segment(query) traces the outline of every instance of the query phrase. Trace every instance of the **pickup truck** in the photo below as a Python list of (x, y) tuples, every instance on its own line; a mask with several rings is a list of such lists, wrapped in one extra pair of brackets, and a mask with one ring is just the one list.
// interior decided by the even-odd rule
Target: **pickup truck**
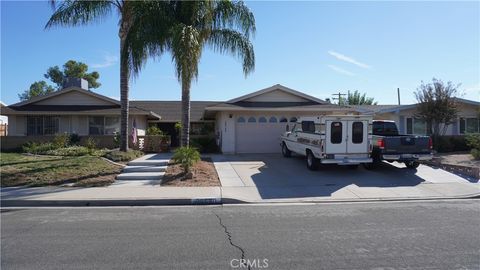
[(378, 164), (383, 160), (390, 162), (396, 161), (405, 163), (408, 168), (414, 169), (418, 167), (420, 160), (428, 160), (432, 159), (432, 140), (429, 136), (411, 135), (400, 135), (394, 121), (384, 120), (373, 120), (373, 132), (372, 136), (373, 146), (372, 156), (373, 162), (370, 166), (374, 166)]
[(319, 163), (328, 164), (348, 165), (351, 168), (356, 168), (360, 164), (372, 163), (371, 154), (371, 126), (372, 116), (350, 115), (323, 115), (325, 116), (301, 117), (295, 124), (291, 131), (287, 130), (281, 137), (281, 143), (282, 153), (284, 157), (290, 157), (293, 152), (299, 155), (306, 156), (306, 164), (308, 169), (313, 170), (319, 169)]

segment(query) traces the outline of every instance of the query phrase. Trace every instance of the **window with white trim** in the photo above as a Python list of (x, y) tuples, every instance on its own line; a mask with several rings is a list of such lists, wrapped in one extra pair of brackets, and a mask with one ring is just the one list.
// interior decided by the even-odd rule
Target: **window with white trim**
[(417, 118), (406, 118), (406, 120), (407, 134), (411, 134), (426, 135), (427, 131), (427, 128), (426, 123), (424, 120)]
[(459, 121), (459, 133), (462, 134), (475, 133), (479, 133), (480, 131), (480, 119), (478, 118), (470, 117), (466, 117), (464, 118), (460, 118)]
[(42, 135), (54, 135), (59, 133), (59, 124), (60, 120), (58, 116), (26, 116), (27, 131), (27, 135), (31, 136)]
[(115, 116), (90, 116), (89, 119), (89, 135), (112, 135), (119, 132), (120, 128), (120, 121), (119, 117)]

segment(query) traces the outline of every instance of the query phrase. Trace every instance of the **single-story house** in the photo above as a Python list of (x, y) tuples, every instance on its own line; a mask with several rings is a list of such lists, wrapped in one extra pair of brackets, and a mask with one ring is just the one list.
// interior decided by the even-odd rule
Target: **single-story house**
[[(373, 114), (375, 119), (390, 119), (396, 122), (401, 133), (416, 134), (426, 134), (426, 124), (414, 117), (416, 104), (408, 105), (379, 105), (339, 106), (278, 84), (261, 90), (223, 102), (213, 101), (191, 101), (191, 132), (193, 136), (207, 133), (214, 137), (223, 153), (270, 153), (279, 151), (279, 135), (285, 131), (287, 125), (292, 125), (300, 116), (335, 114)], [(73, 80), (64, 89), (42, 96), (1, 108), (1, 114), (9, 117), (8, 137), (46, 137), (61, 133), (75, 133), (81, 136), (110, 137), (120, 129), (120, 101), (87, 90), (85, 82), (81, 80)], [(174, 125), (181, 120), (181, 101), (139, 101), (131, 100), (130, 105), (129, 129), (135, 119), (138, 136), (143, 136), (148, 126), (155, 125), (171, 136), (173, 146), (178, 142), (178, 132)], [(471, 132), (479, 132), (479, 122), (478, 111), (480, 103), (476, 101), (457, 99), (462, 105), (456, 122), (448, 127), (446, 135), (458, 135)]]

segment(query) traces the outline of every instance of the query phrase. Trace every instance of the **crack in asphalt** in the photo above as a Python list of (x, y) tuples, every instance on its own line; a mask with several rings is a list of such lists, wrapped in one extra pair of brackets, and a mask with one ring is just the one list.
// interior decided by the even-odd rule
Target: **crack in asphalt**
[[(221, 217), (216, 213), (214, 211), (214, 213), (218, 220), (221, 227), (223, 227), (225, 233), (231, 246), (235, 247), (237, 249), (241, 252), (241, 257), (243, 263), (245, 259), (245, 250), (241, 247), (237, 245), (234, 243), (233, 242), (231, 233), (228, 231), (227, 226), (223, 224)], [(249, 264), (247, 264), (248, 270), (251, 270), (251, 268)]]

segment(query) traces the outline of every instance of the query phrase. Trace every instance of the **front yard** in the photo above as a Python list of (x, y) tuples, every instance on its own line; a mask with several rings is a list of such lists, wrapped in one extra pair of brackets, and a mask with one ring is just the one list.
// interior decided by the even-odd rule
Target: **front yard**
[(1, 187), (22, 185), (35, 186), (40, 186), (70, 184), (77, 186), (104, 186), (113, 183), (117, 174), (119, 174), (122, 168), (98, 157), (88, 156), (38, 156), (13, 153), (1, 153), (0, 162)]

